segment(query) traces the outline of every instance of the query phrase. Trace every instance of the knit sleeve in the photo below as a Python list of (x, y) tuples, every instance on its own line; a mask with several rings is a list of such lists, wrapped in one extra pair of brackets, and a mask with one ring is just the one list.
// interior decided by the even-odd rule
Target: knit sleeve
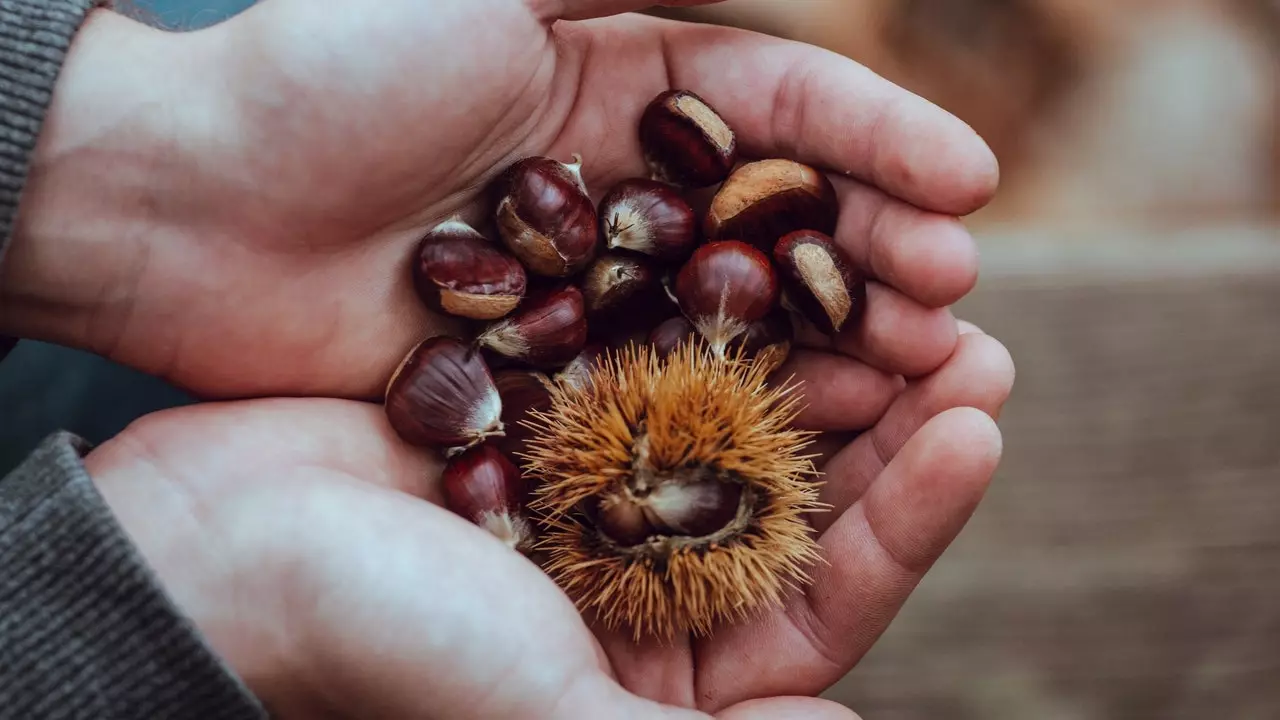
[(33, 720), (56, 718), (95, 720), (134, 720), (142, 718), (197, 718), (213, 720), (266, 717), (262, 707), (205, 642), (199, 632), (172, 602), (117, 522), (84, 469), (80, 458), (87, 448), (81, 439), (63, 432), (48, 439), (21, 467), (0, 482), (0, 716)]

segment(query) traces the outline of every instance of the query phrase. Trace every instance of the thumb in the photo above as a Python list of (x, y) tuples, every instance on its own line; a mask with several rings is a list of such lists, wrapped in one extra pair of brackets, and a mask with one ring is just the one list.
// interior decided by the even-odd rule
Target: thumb
[(651, 0), (532, 0), (530, 3), (541, 20), (548, 24), (557, 20), (579, 20), (609, 16), (658, 6), (667, 7), (680, 7), (713, 4), (723, 0), (668, 0), (664, 2), (655, 2)]

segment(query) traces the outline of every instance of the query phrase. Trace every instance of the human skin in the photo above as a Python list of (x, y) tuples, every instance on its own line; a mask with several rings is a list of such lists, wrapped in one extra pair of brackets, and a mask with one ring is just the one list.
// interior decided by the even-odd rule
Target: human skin
[[(94, 13), (77, 39), (58, 87), (0, 283), (0, 332), (81, 347), (169, 380), (207, 399), (319, 396), (218, 403), (148, 416), (89, 456), (86, 464), (113, 509), (178, 603), (262, 698), (287, 716), (574, 717), (849, 717), (848, 711), (813, 698), (856, 664), (974, 509), (997, 463), (1002, 443), (993, 419), (1010, 392), (1014, 368), (999, 341), (957, 323), (947, 307), (971, 290), (977, 278), (977, 249), (957, 218), (984, 205), (994, 192), (999, 171), (987, 147), (964, 123), (843, 58), (810, 47), (739, 31), (616, 14), (644, 3), (614, 1), (384, 0), (376, 5), (308, 0), (267, 0), (234, 20), (193, 34), (167, 35), (105, 12)], [(833, 510), (813, 518), (827, 562), (809, 590), (745, 625), (662, 648), (597, 632), (534, 566), (437, 506), (438, 462), (391, 435), (374, 400), (404, 353), (424, 336), (453, 330), (414, 297), (407, 268), (417, 240), (430, 224), (455, 212), (483, 213), (478, 192), (503, 168), (523, 156), (586, 154), (587, 184), (597, 193), (644, 170), (631, 124), (651, 97), (672, 86), (694, 89), (725, 114), (747, 155), (793, 157), (831, 172), (843, 205), (837, 239), (872, 278), (865, 324), (828, 342), (810, 338), (783, 371), (799, 380), (808, 405), (798, 424), (823, 432), (824, 500)]]

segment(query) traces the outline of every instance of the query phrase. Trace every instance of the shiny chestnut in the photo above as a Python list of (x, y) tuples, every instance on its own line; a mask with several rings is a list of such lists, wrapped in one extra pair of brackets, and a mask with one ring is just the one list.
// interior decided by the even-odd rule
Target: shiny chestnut
[(608, 253), (596, 259), (582, 276), (582, 290), (587, 314), (593, 317), (614, 311), (646, 291), (656, 287), (659, 281), (659, 275), (648, 261), (640, 256)]
[(644, 158), (655, 179), (690, 188), (707, 187), (723, 181), (728, 176), (736, 161), (738, 149), (735, 133), (714, 108), (706, 101), (693, 92), (678, 89), (664, 92), (652, 100), (643, 113), (639, 125), (639, 137)]
[(815, 230), (831, 236), (835, 230), (839, 209), (834, 187), (825, 174), (811, 167), (791, 160), (769, 159), (745, 164), (734, 171), (713, 198), (704, 219), (704, 230), (709, 240), (734, 239), (747, 242), (768, 253), (782, 236), (801, 229)]
[(488, 438), (503, 435), (501, 399), (489, 369), (477, 351), (457, 338), (438, 336), (422, 342), (407, 355), (393, 375), (385, 392), (385, 412), (392, 427), (401, 438), (412, 445), (440, 448), (451, 452), (476, 445)]
[(454, 316), (480, 320), (492, 320), (505, 316), (518, 306), (527, 289), (527, 275), (524, 268), (517, 259), (491, 242), (470, 225), (455, 217), (434, 227), (421, 240), (413, 270), (414, 286), (419, 296), (429, 308)]
[(730, 240), (710, 243), (697, 249), (677, 275), (674, 292), (682, 312), (717, 353), (723, 355), (729, 343), (746, 331), (750, 324), (765, 317), (776, 305), (779, 291), (776, 274), (767, 256), (755, 248), (743, 242)]
[(570, 362), (584, 347), (587, 337), (587, 325), (583, 295), (575, 286), (568, 285), (563, 288), (530, 298), (526, 304), (509, 317), (492, 324), (477, 337), (477, 344), (503, 356), (541, 368), (557, 368)]
[(784, 290), (786, 301), (824, 333), (833, 334), (858, 324), (864, 315), (867, 301), (867, 286), (865, 277), (844, 251), (830, 236), (814, 230), (802, 230), (785, 235), (775, 246), (773, 254)]
[(673, 187), (665, 183), (647, 179), (627, 179), (614, 186), (602, 199), (598, 211), (604, 243), (611, 249), (623, 249), (654, 257), (665, 262), (682, 261), (691, 253), (698, 240), (698, 219), (694, 210)]
[(533, 538), (530, 524), (525, 516), (524, 505), (527, 493), (522, 474), (515, 464), (498, 449), (486, 444), (472, 449), (451, 459), (443, 470), (442, 479), (445, 504), (448, 509), (486, 530), (513, 549), (527, 551)]
[(519, 161), (505, 171), (495, 184), (497, 227), (506, 246), (531, 272), (550, 277), (566, 277), (576, 274), (596, 256), (599, 244), (599, 232), (596, 212), (581, 175), (581, 158), (575, 155), (572, 163), (566, 164), (544, 157), (530, 157)]

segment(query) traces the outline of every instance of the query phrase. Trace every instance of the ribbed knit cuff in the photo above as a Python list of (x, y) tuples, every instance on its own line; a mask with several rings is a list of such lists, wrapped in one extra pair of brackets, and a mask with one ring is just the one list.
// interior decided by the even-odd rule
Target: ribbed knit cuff
[(74, 36), (90, 10), (106, 4), (103, 0), (0, 0), (0, 262), (11, 237), (22, 191), (29, 171), (30, 161), (52, 97), (55, 84)]
[(50, 437), (20, 468), (0, 482), (0, 716), (33, 720), (59, 718), (93, 720), (138, 720), (144, 718), (263, 718), (265, 713), (236, 677), (221, 662), (162, 589), (105, 504), (82, 465), (81, 456), (88, 449), (81, 439), (65, 433)]

